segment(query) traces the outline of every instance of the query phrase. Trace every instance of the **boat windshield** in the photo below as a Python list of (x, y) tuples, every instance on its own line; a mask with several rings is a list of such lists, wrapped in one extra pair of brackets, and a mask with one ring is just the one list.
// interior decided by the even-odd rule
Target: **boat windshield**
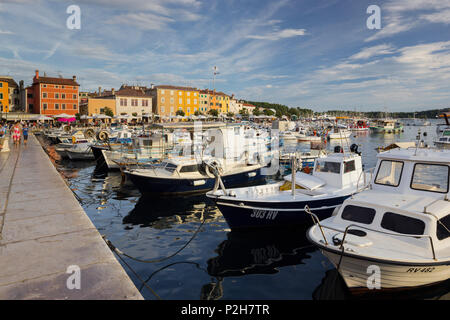
[(449, 168), (447, 165), (429, 164), (424, 164), (418, 163), (414, 165), (414, 171), (411, 183), (411, 188), (416, 190), (420, 190), (441, 193), (446, 193), (449, 191), (448, 187), (449, 173)]
[(334, 173), (339, 174), (341, 165), (339, 162), (333, 162), (322, 160), (317, 160), (316, 165), (315, 171), (318, 172)]
[(375, 181), (376, 184), (398, 187), (400, 181), (403, 168), (403, 162), (397, 161), (382, 160), (379, 167), (377, 175)]
[(163, 162), (158, 166), (161, 168), (172, 173), (177, 169), (177, 166), (174, 164), (167, 162)]
[(449, 238), (450, 236), (450, 215), (448, 215), (438, 221), (437, 226), (437, 237), (439, 240), (443, 240)]

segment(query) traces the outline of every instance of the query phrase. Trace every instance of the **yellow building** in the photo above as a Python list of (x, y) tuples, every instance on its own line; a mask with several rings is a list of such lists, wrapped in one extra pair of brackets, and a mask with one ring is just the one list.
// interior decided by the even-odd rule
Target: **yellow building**
[(200, 97), (199, 103), (199, 112), (205, 114), (207, 114), (209, 110), (213, 107), (213, 103), (212, 99), (213, 95), (213, 91), (206, 89), (205, 90), (201, 90), (199, 93)]
[(216, 92), (215, 95), (215, 104), (216, 108), (221, 114), (225, 114), (229, 112), (230, 98), (229, 96), (222, 92)]
[(175, 116), (178, 110), (182, 110), (185, 114), (187, 116), (193, 115), (196, 111), (199, 111), (200, 99), (199, 90), (195, 88), (163, 85), (153, 87), (151, 90), (153, 98), (153, 112), (161, 116)]
[(4, 113), (8, 113), (10, 104), (9, 101), (9, 81), (6, 79), (0, 79), (0, 112)]
[(111, 109), (114, 115), (116, 115), (116, 101), (114, 97), (110, 97), (108, 98), (104, 97), (102, 98), (88, 98), (87, 109), (88, 115), (90, 116), (95, 115), (104, 114), (105, 110), (105, 108), (107, 108)]

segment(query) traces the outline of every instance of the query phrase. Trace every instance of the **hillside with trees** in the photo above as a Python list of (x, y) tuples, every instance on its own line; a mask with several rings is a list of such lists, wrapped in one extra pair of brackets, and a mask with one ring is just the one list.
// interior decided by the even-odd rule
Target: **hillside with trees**
[(314, 114), (315, 115), (326, 114), (334, 116), (364, 117), (371, 118), (383, 118), (387, 116), (394, 118), (424, 118), (431, 119), (436, 117), (443, 112), (450, 112), (450, 108), (434, 109), (421, 111), (401, 112), (390, 112), (386, 113), (385, 111), (360, 112), (354, 111), (332, 110), (324, 112), (315, 112), (311, 109), (297, 107), (293, 108), (285, 105), (267, 102), (245, 101), (245, 103), (251, 104), (257, 107), (256, 111), (257, 115), (262, 114), (271, 115), (270, 109), (276, 110), (275, 116), (279, 118), (286, 116), (290, 117), (294, 116), (299, 117), (310, 117)]

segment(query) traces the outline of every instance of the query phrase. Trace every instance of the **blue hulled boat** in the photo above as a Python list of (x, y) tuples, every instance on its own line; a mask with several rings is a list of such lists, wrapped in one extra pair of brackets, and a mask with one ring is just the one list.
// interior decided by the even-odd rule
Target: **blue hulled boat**
[(143, 194), (160, 194), (164, 195), (181, 194), (206, 193), (215, 187), (216, 179), (214, 174), (211, 170), (211, 165), (221, 168), (222, 181), (226, 187), (233, 187), (252, 184), (264, 181), (265, 177), (261, 175), (262, 164), (247, 164), (240, 162), (233, 163), (217, 160), (204, 161), (200, 164), (194, 159), (188, 159), (181, 157), (171, 159), (167, 159), (160, 163), (144, 168), (139, 168), (129, 169), (124, 171), (127, 176), (140, 191)]
[(229, 189), (219, 189), (208, 192), (207, 196), (215, 202), (231, 229), (244, 229), (256, 227), (264, 227), (301, 225), (306, 223), (312, 224), (311, 218), (304, 210), (306, 204), (322, 219), (331, 216), (334, 210), (342, 204), (345, 199), (364, 189), (370, 179), (362, 169), (361, 156), (355, 153), (348, 154), (342, 153), (335, 153), (324, 157), (316, 159), (312, 175), (297, 171), (292, 180), (292, 175), (285, 176), (283, 181), (270, 184), (245, 188)]

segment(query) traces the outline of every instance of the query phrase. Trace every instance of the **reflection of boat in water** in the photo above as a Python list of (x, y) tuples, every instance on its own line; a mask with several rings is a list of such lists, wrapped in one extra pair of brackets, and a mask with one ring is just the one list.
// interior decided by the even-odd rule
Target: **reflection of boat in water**
[(241, 276), (249, 274), (273, 274), (278, 272), (277, 268), (285, 266), (304, 264), (303, 261), (310, 258), (309, 254), (315, 250), (302, 235), (306, 230), (303, 228), (294, 228), (275, 232), (272, 230), (268, 230), (253, 232), (238, 232), (232, 231), (227, 234), (227, 239), (220, 244), (216, 250), (218, 256), (208, 260), (208, 272), (211, 276), (218, 277)]
[(137, 225), (151, 226), (158, 229), (164, 229), (171, 228), (172, 225), (193, 222), (201, 222), (204, 218), (206, 222), (217, 221), (223, 217), (214, 205), (213, 207), (204, 195), (190, 197), (164, 198), (144, 196), (140, 197), (135, 206), (123, 220), (123, 223)]
[(352, 295), (348, 289), (343, 279), (337, 270), (333, 268), (327, 271), (325, 276), (322, 280), (321, 284), (315, 289), (312, 296), (314, 300), (335, 300), (360, 299), (395, 300), (418, 300), (422, 299), (443, 300), (450, 300), (450, 280), (440, 284), (423, 288), (400, 291), (388, 292), (381, 290), (377, 290), (365, 291), (364, 293), (356, 295)]

